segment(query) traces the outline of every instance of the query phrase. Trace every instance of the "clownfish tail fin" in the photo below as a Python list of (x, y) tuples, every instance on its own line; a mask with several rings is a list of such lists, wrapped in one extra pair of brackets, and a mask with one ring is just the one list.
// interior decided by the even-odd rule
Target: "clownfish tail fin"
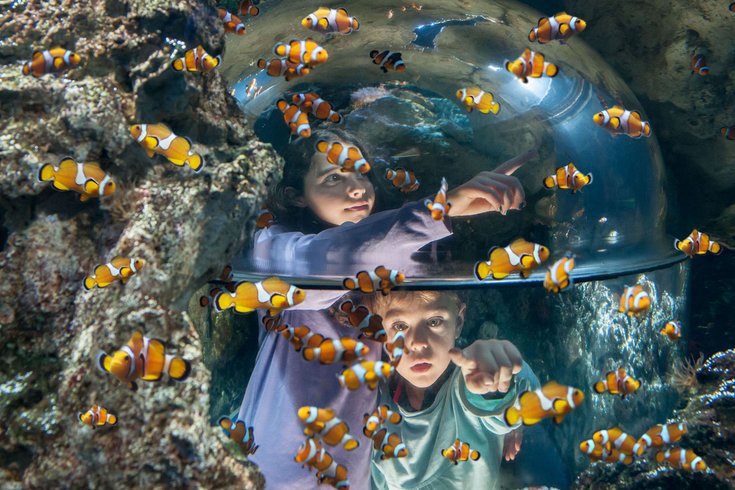
[(191, 363), (183, 358), (178, 357), (174, 357), (171, 361), (168, 372), (168, 374), (173, 380), (181, 382), (187, 379), (190, 374), (191, 370)]
[(55, 170), (52, 164), (47, 163), (39, 168), (38, 176), (38, 180), (42, 182), (50, 181), (54, 178), (55, 174)]
[(97, 280), (92, 276), (86, 276), (83, 283), (84, 288), (88, 291), (95, 287), (97, 284)]

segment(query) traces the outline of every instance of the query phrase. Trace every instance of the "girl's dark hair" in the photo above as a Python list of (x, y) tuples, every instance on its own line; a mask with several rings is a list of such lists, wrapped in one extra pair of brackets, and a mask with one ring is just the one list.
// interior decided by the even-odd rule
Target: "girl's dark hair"
[[(363, 146), (348, 132), (334, 127), (327, 130), (315, 130), (310, 138), (301, 138), (297, 141), (276, 149), (284, 159), (283, 179), (269, 187), (266, 206), (274, 215), (276, 223), (286, 227), (306, 234), (317, 233), (332, 226), (317, 217), (309, 207), (299, 207), (293, 204), (286, 194), (286, 187), (293, 187), (298, 195), (304, 195), (304, 179), (311, 166), (311, 160), (316, 151), (315, 146), (318, 141), (323, 139), (330, 142), (338, 139), (350, 145), (357, 147), (368, 162), (372, 163)], [(372, 213), (380, 210), (384, 200), (381, 196), (381, 191), (383, 187), (376, 177), (376, 172), (372, 169), (367, 175), (375, 190), (375, 200)]]

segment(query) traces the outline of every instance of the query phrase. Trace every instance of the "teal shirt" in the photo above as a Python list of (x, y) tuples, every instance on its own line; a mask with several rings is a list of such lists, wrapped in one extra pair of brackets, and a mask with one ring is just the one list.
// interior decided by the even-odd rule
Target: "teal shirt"
[[(439, 389), (433, 402), (427, 409), (409, 413), (394, 403), (386, 385), (381, 385), (379, 404), (387, 404), (392, 410), (401, 412), (403, 420), (398, 426), (388, 425), (388, 429), (399, 433), (408, 450), (408, 456), (401, 458), (380, 459), (380, 452), (373, 450), (371, 469), (372, 487), (376, 489), (459, 489), (474, 488), (493, 489), (498, 488), (498, 478), (503, 446), (504, 435), (517, 427), (508, 426), (503, 419), (503, 410), (515, 402), (519, 393), (538, 386), (538, 381), (528, 365), (524, 361), (522, 370), (516, 375), (514, 385), (503, 398), (487, 399), (467, 391), (460, 368), (455, 368), (447, 382)], [(470, 444), (470, 450), (478, 450), (481, 457), (476, 461), (460, 462), (456, 465), (442, 456), (441, 451), (453, 445), (457, 438)]]

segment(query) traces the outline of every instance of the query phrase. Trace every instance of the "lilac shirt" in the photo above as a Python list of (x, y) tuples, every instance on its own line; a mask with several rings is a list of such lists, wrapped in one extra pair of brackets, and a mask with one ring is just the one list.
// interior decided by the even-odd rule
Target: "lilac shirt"
[[(340, 387), (336, 376), (343, 368), (342, 364), (322, 365), (317, 361), (307, 362), (282, 335), (265, 332), (260, 321), (261, 329), (259, 336), (260, 346), (255, 365), (237, 418), (254, 427), (255, 442), (260, 448), (249, 459), (256, 463), (266, 478), (266, 488), (308, 489), (317, 487), (316, 477), (293, 460), (305, 437), (297, 412), (301, 406), (331, 407), (350, 428), (350, 433), (361, 445), (349, 453), (342, 447), (325, 446), (336, 462), (347, 466), (351, 489), (370, 489), (370, 441), (362, 435), (362, 415), (375, 407), (377, 393), (364, 387), (352, 392)], [(412, 202), (398, 209), (374, 214), (357, 223), (348, 223), (310, 235), (289, 231), (278, 225), (259, 231), (255, 238), (254, 257), (267, 262), (279, 257), (299, 264), (300, 273), (317, 273), (334, 260), (369, 267), (382, 265), (404, 271), (410, 269), (412, 253), (428, 243), (450, 235), (449, 220), (437, 221), (432, 219), (427, 208), (419, 202)], [(306, 290), (306, 298), (303, 303), (282, 313), (282, 321), (292, 326), (305, 325), (326, 337), (357, 336), (358, 332), (337, 322), (326, 309), (344, 295), (345, 291)], [(380, 360), (382, 344), (365, 340), (370, 349), (368, 360)]]

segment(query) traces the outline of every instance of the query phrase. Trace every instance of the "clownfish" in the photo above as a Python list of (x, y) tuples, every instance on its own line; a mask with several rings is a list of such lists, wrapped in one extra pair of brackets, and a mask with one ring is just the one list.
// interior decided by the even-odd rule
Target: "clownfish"
[(571, 193), (575, 193), (588, 184), (592, 183), (593, 179), (592, 173), (585, 175), (577, 169), (571, 161), (565, 166), (561, 166), (556, 169), (555, 173), (545, 178), (543, 184), (545, 188), (550, 189), (557, 185), (559, 189), (571, 189)]
[(108, 410), (95, 404), (86, 412), (78, 414), (79, 420), (86, 425), (90, 426), (94, 429), (98, 426), (110, 425), (113, 426), (117, 424), (117, 418), (114, 414), (108, 413)]
[(321, 140), (316, 143), (315, 147), (318, 152), (327, 154), (327, 161), (332, 164), (340, 167), (341, 171), (356, 171), (362, 174), (369, 172), (371, 168), (370, 164), (366, 161), (358, 147), (343, 144), (337, 141), (329, 142), (325, 140)]
[(350, 290), (359, 290), (363, 293), (369, 294), (381, 290), (383, 295), (387, 295), (392, 288), (402, 283), (405, 279), (405, 275), (400, 271), (388, 269), (383, 266), (379, 266), (373, 271), (361, 271), (356, 274), (356, 278), (347, 278), (343, 280), (343, 287)]
[(333, 123), (338, 124), (342, 122), (342, 116), (333, 110), (333, 106), (328, 102), (323, 99), (316, 92), (311, 92), (309, 93), (298, 93), (292, 96), (292, 103), (298, 106), (303, 111), (308, 114), (311, 114), (321, 120), (327, 120)]
[[(223, 282), (223, 287), (231, 293), (235, 291), (236, 285), (234, 281), (233, 268), (229, 265), (225, 265), (217, 281)], [(213, 303), (214, 299), (223, 289), (219, 287), (211, 289), (207, 296), (201, 296), (199, 302), (200, 306), (204, 307)]]
[(182, 58), (174, 59), (171, 63), (171, 67), (176, 71), (201, 72), (205, 73), (214, 69), (223, 61), (220, 55), (216, 56), (209, 55), (201, 45), (200, 45), (195, 48), (187, 50)]
[(396, 169), (387, 169), (385, 175), (386, 179), (392, 182), (393, 186), (397, 188), (402, 192), (406, 193), (414, 191), (418, 189), (420, 184), (413, 171), (409, 171), (402, 168), (398, 168)]
[(573, 255), (568, 255), (556, 261), (556, 262), (549, 267), (544, 280), (544, 286), (549, 292), (556, 293), (566, 289), (572, 285), (572, 280), (571, 273), (575, 266), (575, 259)]
[(268, 60), (262, 58), (257, 61), (257, 66), (262, 69), (266, 70), (266, 74), (272, 77), (285, 76), (285, 80), (289, 81), (294, 78), (304, 76), (309, 74), (310, 70), (305, 64), (289, 62), (287, 59), (275, 58)]
[(678, 442), (687, 431), (686, 423), (672, 423), (670, 424), (658, 424), (653, 426), (643, 435), (638, 439), (638, 449), (637, 453), (640, 457), (644, 450), (653, 447), (659, 447)]
[(679, 447), (657, 452), (655, 458), (658, 463), (661, 463), (665, 461), (673, 467), (694, 471), (707, 471), (708, 467), (701, 457), (697, 456), (692, 450)]
[(518, 396), (513, 405), (504, 410), (504, 418), (506, 425), (515, 426), (519, 421), (526, 426), (535, 425), (544, 418), (552, 417), (556, 424), (561, 423), (566, 415), (572, 411), (584, 401), (584, 393), (575, 387), (565, 386), (553, 381), (549, 381), (539, 389), (525, 391)]
[(214, 298), (214, 307), (218, 312), (234, 307), (236, 312), (247, 313), (259, 308), (266, 309), (273, 315), (283, 309), (299, 304), (304, 301), (306, 293), (292, 285), (274, 276), (258, 282), (240, 282), (233, 293), (222, 292)]
[(529, 48), (526, 48), (519, 58), (513, 61), (505, 61), (505, 69), (514, 75), (525, 83), (528, 83), (528, 77), (539, 78), (545, 75), (548, 77), (555, 77), (558, 73), (558, 66), (549, 62), (545, 62), (545, 58), (543, 54), (533, 51)]
[(234, 33), (238, 35), (244, 35), (246, 32), (245, 27), (240, 18), (223, 8), (218, 8), (218, 17), (222, 20), (225, 32)]
[(352, 327), (360, 329), (360, 337), (364, 337), (379, 342), (383, 342), (388, 338), (382, 322), (382, 318), (380, 315), (372, 314), (366, 306), (362, 305), (355, 306), (352, 301), (347, 300), (339, 305), (340, 310), (346, 314), (349, 322)]
[(371, 414), (364, 414), (363, 421), (364, 425), (363, 429), (363, 433), (366, 437), (371, 438), (373, 433), (388, 422), (394, 425), (399, 424), (402, 420), (401, 413), (390, 410), (388, 405), (382, 404), (377, 407)]
[(604, 447), (609, 443), (616, 449), (617, 449), (622, 453), (631, 456), (630, 460), (623, 461), (626, 465), (631, 463), (633, 459), (633, 454), (638, 455), (642, 450), (636, 439), (626, 433), (620, 427), (614, 427), (612, 428), (598, 431), (594, 433), (592, 438), (594, 442)]
[(239, 5), (238, 12), (239, 10), (240, 15), (248, 15), (254, 17), (259, 14), (259, 8), (254, 5), (259, 4), (259, 0), (242, 0)]
[(460, 462), (470, 461), (477, 461), (480, 457), (480, 453), (475, 450), (471, 450), (469, 443), (460, 441), (460, 439), (456, 439), (453, 445), (445, 449), (440, 450), (440, 454), (456, 465)]
[(361, 342), (349, 337), (343, 337), (339, 339), (334, 339), (326, 338), (318, 346), (305, 348), (303, 354), (304, 360), (311, 361), (317, 358), (321, 364), (331, 364), (339, 362), (352, 363), (362, 358), (366, 357), (370, 350), (368, 346)]
[[(587, 439), (589, 440), (582, 441), (579, 446), (581, 452), (582, 452), (589, 457), (591, 461), (599, 460), (606, 456), (609, 453), (604, 446), (598, 444), (592, 439)], [(612, 446), (608, 443), (607, 448), (609, 448)]]
[(494, 247), (489, 250), (489, 261), (477, 261), (474, 270), (477, 280), (484, 280), (489, 276), (496, 280), (502, 279), (515, 272), (519, 272), (521, 278), (528, 278), (532, 270), (546, 261), (550, 254), (549, 249), (542, 245), (526, 241), (522, 238), (518, 238), (505, 247)]
[(299, 109), (298, 105), (290, 104), (285, 99), (281, 99), (276, 102), (277, 108), (283, 112), (285, 122), (289, 127), (291, 134), (304, 138), (309, 138), (312, 133), (308, 118), (307, 113)]
[(541, 44), (547, 43), (553, 40), (559, 40), (561, 44), (565, 44), (566, 40), (576, 33), (582, 32), (586, 27), (586, 22), (578, 17), (572, 16), (563, 11), (550, 17), (543, 17), (539, 19), (537, 27), (535, 27), (529, 32), (528, 39), (531, 43), (537, 41)]
[(325, 443), (331, 446), (335, 446), (343, 444), (345, 450), (349, 451), (353, 450), (359, 446), (359, 442), (349, 434), (349, 428), (347, 424), (336, 416), (335, 411), (330, 408), (325, 409), (312, 406), (303, 406), (298, 409), (298, 417), (304, 425), (304, 434), (311, 437), (317, 435)]
[(226, 436), (237, 444), (246, 457), (255, 453), (260, 446), (255, 445), (254, 430), (252, 426), (246, 427), (245, 422), (241, 420), (233, 421), (228, 416), (223, 416), (218, 420), (218, 424), (222, 429)]
[(306, 28), (322, 33), (335, 33), (348, 34), (359, 29), (359, 24), (356, 18), (349, 16), (347, 10), (343, 8), (335, 9), (331, 9), (327, 7), (319, 7), (317, 10), (310, 14), (301, 21), (301, 25)]
[(308, 38), (304, 40), (292, 40), (287, 43), (278, 42), (273, 49), (274, 54), (279, 57), (286, 58), (291, 62), (295, 64), (303, 64), (312, 67), (326, 62), (328, 58), (328, 53), (325, 48), (320, 47), (312, 38)]
[(101, 351), (97, 357), (97, 366), (101, 371), (110, 373), (121, 381), (126, 382), (129, 388), (133, 390), (138, 389), (135, 380), (140, 379), (144, 381), (159, 381), (165, 372), (172, 379), (176, 381), (183, 381), (188, 378), (191, 371), (191, 365), (189, 361), (177, 356), (166, 354), (163, 342), (158, 339), (145, 337), (140, 331), (135, 331), (127, 344), (109, 355)]
[(61, 159), (57, 167), (49, 163), (42, 165), (38, 173), (38, 181), (43, 182), (52, 181), (52, 188), (61, 191), (74, 191), (80, 194), (80, 201), (85, 202), (92, 198), (112, 195), (116, 189), (116, 184), (106, 172), (102, 170), (97, 162), (77, 163), (72, 157), (66, 157)]
[(380, 380), (386, 381), (395, 369), (388, 363), (380, 361), (366, 361), (362, 360), (345, 369), (338, 375), (338, 379), (341, 386), (353, 391), (359, 389), (363, 384), (367, 385), (370, 390), (375, 390)]
[(308, 348), (315, 348), (322, 344), (326, 339), (320, 334), (312, 330), (307, 326), (303, 325), (291, 327), (286, 324), (280, 324), (275, 329), (277, 333), (281, 333), (283, 337), (290, 341), (296, 352), (300, 352), (305, 346)]
[(265, 204), (263, 204), (257, 216), (255, 225), (257, 229), (269, 228), (273, 224), (275, 219), (273, 213), (269, 210), (267, 208)]
[(108, 263), (95, 266), (92, 274), (85, 277), (83, 284), (86, 290), (90, 290), (95, 287), (102, 288), (106, 287), (115, 281), (119, 280), (122, 284), (126, 284), (131, 276), (137, 273), (143, 267), (144, 263), (143, 259), (122, 257), (119, 256), (114, 258)]
[(634, 286), (625, 286), (622, 296), (621, 294), (618, 312), (621, 313), (625, 313), (629, 316), (633, 315), (638, 316), (645, 311), (651, 306), (651, 299), (648, 293), (639, 284)]
[(681, 336), (681, 321), (668, 321), (665, 325), (659, 332), (659, 333), (667, 336), (670, 340), (674, 341), (678, 340)]
[(74, 52), (60, 47), (55, 47), (48, 50), (41, 51), (37, 50), (33, 52), (31, 60), (23, 65), (22, 70), (23, 76), (31, 75), (35, 78), (38, 78), (45, 74), (53, 74), (58, 76), (63, 72), (79, 65), (81, 61), (81, 57)]
[(398, 434), (387, 430), (387, 428), (383, 427), (372, 436), (374, 450), (381, 452), (380, 460), (386, 460), (392, 458), (400, 458), (408, 455), (408, 450)]
[(204, 161), (201, 155), (192, 151), (192, 142), (188, 137), (178, 136), (166, 125), (162, 123), (157, 124), (138, 124), (130, 126), (130, 131), (132, 135), (136, 140), (144, 149), (149, 157), (153, 158), (154, 154), (159, 154), (165, 157), (173, 164), (177, 166), (182, 166), (187, 165), (197, 173), (203, 168)]
[(424, 204), (431, 212), (432, 218), (435, 220), (443, 220), (447, 215), (451, 208), (451, 203), (447, 201), (447, 195), (448, 185), (445, 178), (442, 177), (440, 188), (433, 201), (430, 199), (425, 199)]
[(624, 368), (620, 367), (617, 371), (611, 371), (606, 374), (604, 379), (595, 383), (593, 388), (596, 393), (601, 394), (607, 392), (614, 395), (621, 394), (623, 399), (628, 395), (640, 388), (641, 382), (627, 374)]
[(735, 2), (734, 2), (730, 4), (728, 8), (731, 12), (735, 12)]
[(701, 54), (695, 56), (696, 49), (690, 53), (691, 74), (697, 73), (698, 75), (705, 76), (709, 74), (710, 68), (706, 65), (706, 61), (703, 55)]
[(386, 342), (384, 345), (384, 349), (388, 354), (390, 358), (390, 363), (393, 367), (397, 367), (405, 351), (405, 335), (403, 331), (398, 331), (394, 336), (392, 342)]
[(691, 257), (697, 255), (702, 255), (708, 252), (718, 255), (721, 253), (722, 249), (721, 245), (717, 242), (711, 240), (708, 234), (700, 232), (695, 228), (686, 239), (681, 240), (675, 239), (674, 244), (676, 249), (681, 251)]
[(729, 127), (721, 127), (720, 131), (723, 136), (727, 139), (733, 141), (731, 140), (735, 140), (735, 126), (731, 126)]
[(499, 102), (494, 102), (492, 93), (486, 92), (478, 87), (472, 87), (462, 88), (456, 92), (456, 96), (465, 106), (468, 112), (472, 112), (473, 108), (479, 110), (481, 113), (486, 114), (490, 112), (497, 115), (500, 111), (501, 108)]
[(627, 110), (623, 107), (617, 105), (613, 107), (596, 113), (593, 117), (593, 121), (598, 125), (604, 128), (614, 136), (625, 134), (633, 138), (650, 137), (651, 133), (651, 126), (647, 121), (643, 121), (639, 112)]
[(378, 50), (372, 50), (369, 55), (373, 63), (379, 66), (383, 73), (387, 73), (389, 70), (401, 73), (405, 71), (406, 66), (402, 58), (402, 54), (399, 52), (394, 52), (387, 50), (381, 52)]
[(304, 467), (308, 466), (317, 469), (316, 475), (320, 484), (327, 483), (338, 488), (349, 489), (348, 471), (346, 467), (336, 463), (328, 451), (320, 445), (322, 444), (313, 438), (307, 438), (304, 443), (300, 446), (294, 459)]

